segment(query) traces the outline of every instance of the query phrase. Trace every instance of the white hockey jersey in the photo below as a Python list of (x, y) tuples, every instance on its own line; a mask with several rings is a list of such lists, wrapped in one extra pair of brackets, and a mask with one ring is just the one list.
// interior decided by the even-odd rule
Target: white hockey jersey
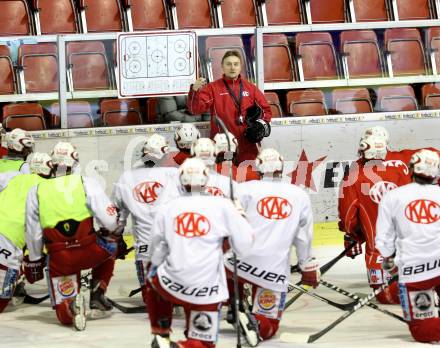
[(403, 283), (421, 281), (440, 276), (440, 187), (436, 185), (423, 185), (416, 183), (411, 183), (398, 188), (388, 193), (379, 204), (379, 213), (376, 228), (376, 247), (384, 257), (388, 257), (396, 253), (395, 261), (399, 269), (399, 281)]
[(228, 237), (233, 248), (239, 256), (244, 256), (252, 250), (254, 235), (250, 225), (238, 212), (230, 200), (224, 198), (205, 195), (182, 196), (162, 206), (154, 221), (151, 249), (155, 258), (155, 248), (164, 240), (169, 251), (164, 261), (158, 266), (158, 277), (161, 285), (165, 290), (178, 299), (195, 304), (208, 304), (222, 302), (228, 298), (225, 270), (223, 264), (223, 255), (222, 246), (224, 237)]
[(125, 225), (129, 214), (131, 214), (133, 227), (132, 233), (134, 238), (134, 244), (137, 259), (146, 259), (151, 229), (158, 206), (162, 203), (163, 196), (167, 191), (166, 195), (170, 199), (177, 196), (175, 184), (178, 179), (178, 169), (171, 167), (158, 167), (148, 168), (144, 167), (124, 172), (114, 186), (112, 198), (116, 206), (120, 211), (120, 222)]
[[(239, 198), (246, 212), (247, 218), (254, 230), (256, 240), (251, 254), (243, 258), (239, 258), (237, 267), (239, 276), (255, 284), (267, 289), (282, 292), (286, 291), (290, 277), (290, 255), (292, 243), (296, 248), (296, 253), (300, 267), (311, 255), (311, 246), (313, 235), (313, 218), (311, 204), (309, 197), (302, 189), (291, 184), (273, 181), (269, 179), (250, 181), (239, 184)], [(233, 263), (232, 254), (229, 250), (224, 256), (225, 266), (233, 272)]]
[[(214, 196), (220, 196), (230, 198), (230, 193), (231, 189), (229, 177), (219, 174), (215, 170), (211, 169), (209, 173), (209, 177), (208, 182), (204, 191)], [(237, 194), (238, 187), (237, 183), (234, 181), (232, 182), (234, 193)]]

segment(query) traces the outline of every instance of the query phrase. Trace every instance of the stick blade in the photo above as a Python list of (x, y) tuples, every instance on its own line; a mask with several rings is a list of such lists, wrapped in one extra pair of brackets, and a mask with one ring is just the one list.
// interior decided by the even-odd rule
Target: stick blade
[(280, 336), (280, 340), (281, 342), (290, 343), (308, 343), (309, 336), (305, 334), (294, 333), (286, 332), (282, 332)]

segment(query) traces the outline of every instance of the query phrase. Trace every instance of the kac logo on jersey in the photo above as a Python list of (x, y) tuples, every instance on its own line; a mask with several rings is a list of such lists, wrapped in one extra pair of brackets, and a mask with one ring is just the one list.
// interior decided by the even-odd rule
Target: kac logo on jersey
[(406, 176), (409, 172), (409, 170), (407, 166), (403, 161), (399, 160), (386, 160), (388, 161), (384, 161), (383, 164), (386, 167), (395, 167), (396, 169), (400, 169), (398, 168), (401, 167), (403, 168), (403, 172)]
[(273, 196), (268, 196), (270, 197), (265, 197), (258, 201), (257, 206), (257, 210), (260, 215), (266, 218), (276, 220), (284, 219), (290, 216), (292, 211), (292, 207), (290, 203), (285, 198)]
[(395, 183), (386, 181), (379, 181), (373, 185), (369, 191), (369, 195), (371, 199), (374, 203), (379, 204), (382, 199), (386, 193), (398, 187)]
[(425, 199), (415, 200), (411, 202), (406, 206), (405, 211), (405, 215), (407, 219), (415, 223), (426, 224), (430, 224), (435, 222), (440, 219), (440, 206), (437, 202)]
[(193, 212), (186, 212), (182, 213), (175, 218), (174, 223), (175, 232), (179, 235), (189, 238), (203, 236), (209, 233), (211, 227), (208, 219), (204, 216), (200, 214)]
[(206, 186), (205, 191), (207, 193), (213, 196), (218, 196), (225, 197), (225, 195), (221, 189), (216, 187)]
[(163, 185), (158, 182), (143, 182), (134, 187), (133, 192), (133, 196), (135, 200), (141, 203), (145, 203), (149, 204), (154, 203), (157, 199), (160, 192), (163, 187)]

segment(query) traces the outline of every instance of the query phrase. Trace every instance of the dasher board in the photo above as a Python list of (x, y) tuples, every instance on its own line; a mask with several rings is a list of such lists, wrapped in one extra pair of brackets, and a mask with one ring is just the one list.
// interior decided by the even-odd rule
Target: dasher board
[(187, 31), (162, 31), (160, 32), (124, 33), (118, 35), (117, 44), (117, 60), (119, 69), (118, 76), (118, 94), (120, 98), (143, 97), (151, 97), (155, 96), (187, 94), (191, 84), (195, 81), (197, 74), (197, 38), (195, 32)]

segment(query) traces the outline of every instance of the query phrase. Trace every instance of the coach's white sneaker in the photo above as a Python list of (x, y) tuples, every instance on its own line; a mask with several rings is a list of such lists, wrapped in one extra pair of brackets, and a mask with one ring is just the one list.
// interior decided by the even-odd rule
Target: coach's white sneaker
[(71, 307), (74, 317), (74, 327), (79, 331), (83, 331), (86, 327), (86, 302), (83, 293), (80, 293), (75, 296), (75, 298), (71, 303)]
[(247, 314), (243, 312), (239, 311), (239, 322), (242, 332), (243, 333), (248, 344), (252, 347), (256, 347), (261, 340), (259, 334), (258, 324), (255, 318), (251, 313)]

